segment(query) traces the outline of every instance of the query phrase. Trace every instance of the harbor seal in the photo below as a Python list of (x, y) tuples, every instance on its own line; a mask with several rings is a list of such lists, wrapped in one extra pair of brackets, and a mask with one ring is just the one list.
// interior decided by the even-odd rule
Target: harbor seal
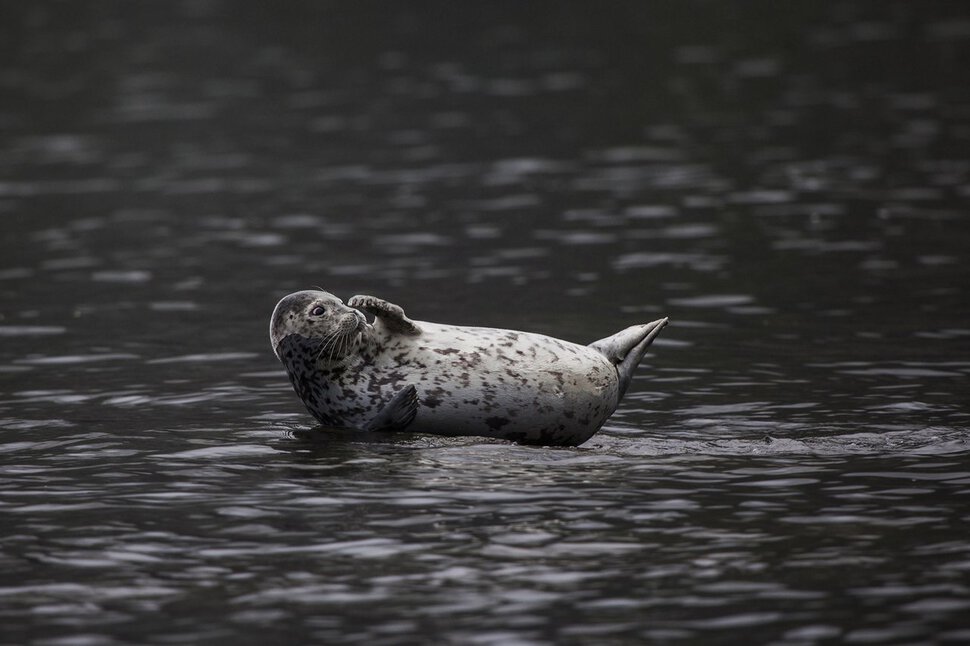
[[(578, 445), (590, 438), (616, 410), (645, 351), (667, 323), (667, 318), (632, 327), (585, 346), (534, 333), (479, 327), (466, 327), (410, 320), (399, 306), (371, 296), (354, 296), (345, 303), (326, 291), (308, 290), (293, 293), (278, 301), (271, 318), (270, 334), (273, 351), (283, 364), (293, 386), (311, 414), (324, 426), (376, 430), (403, 430), (453, 436), (468, 435), (501, 438), (527, 444)], [(370, 324), (363, 311), (375, 316)]]

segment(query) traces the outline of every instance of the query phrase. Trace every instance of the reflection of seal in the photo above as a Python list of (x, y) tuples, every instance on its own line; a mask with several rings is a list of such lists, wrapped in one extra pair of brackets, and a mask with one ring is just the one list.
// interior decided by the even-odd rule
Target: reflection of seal
[[(409, 320), (400, 307), (370, 296), (355, 296), (345, 305), (336, 297), (324, 291), (302, 291), (288, 295), (277, 304), (270, 325), (271, 343), (308, 410), (324, 425), (353, 427), (370, 430), (410, 430), (445, 435), (479, 435), (535, 444), (577, 445), (589, 439), (615, 410), (648, 346), (667, 323), (667, 319), (631, 327), (586, 347), (537, 334), (488, 328), (454, 326)], [(358, 309), (375, 314), (372, 326)]]

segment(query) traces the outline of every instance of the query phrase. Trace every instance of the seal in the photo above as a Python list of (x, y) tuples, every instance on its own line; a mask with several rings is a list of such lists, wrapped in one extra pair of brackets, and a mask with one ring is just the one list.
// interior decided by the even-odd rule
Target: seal
[[(585, 346), (538, 334), (511, 330), (448, 325), (410, 320), (399, 306), (372, 296), (357, 295), (344, 302), (332, 294), (318, 289), (290, 293), (277, 303), (270, 321), (270, 338), (275, 355), (283, 364), (295, 390), (311, 414), (323, 425), (374, 431), (410, 431), (452, 436), (487, 436), (526, 444), (578, 445), (589, 439), (616, 410), (644, 353), (668, 322), (666, 318), (629, 328)], [(374, 315), (370, 324), (365, 312)]]

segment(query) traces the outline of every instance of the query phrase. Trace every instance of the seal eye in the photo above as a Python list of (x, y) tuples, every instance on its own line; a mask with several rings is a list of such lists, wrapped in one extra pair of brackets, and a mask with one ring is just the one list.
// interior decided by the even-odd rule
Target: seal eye
[(311, 315), (316, 316), (321, 316), (326, 312), (325, 308), (324, 308), (320, 306), (315, 306), (311, 311)]

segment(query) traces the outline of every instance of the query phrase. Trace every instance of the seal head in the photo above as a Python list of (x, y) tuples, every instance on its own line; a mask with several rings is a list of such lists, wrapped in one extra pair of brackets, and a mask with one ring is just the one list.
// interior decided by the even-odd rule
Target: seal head
[(359, 342), (360, 333), (366, 325), (366, 319), (361, 312), (346, 306), (341, 299), (325, 291), (307, 290), (293, 293), (280, 300), (271, 316), (270, 331), (271, 342), (277, 358), (281, 359), (281, 342), (290, 335), (297, 335), (305, 339), (308, 345), (317, 345), (322, 359), (337, 360), (347, 356)]

